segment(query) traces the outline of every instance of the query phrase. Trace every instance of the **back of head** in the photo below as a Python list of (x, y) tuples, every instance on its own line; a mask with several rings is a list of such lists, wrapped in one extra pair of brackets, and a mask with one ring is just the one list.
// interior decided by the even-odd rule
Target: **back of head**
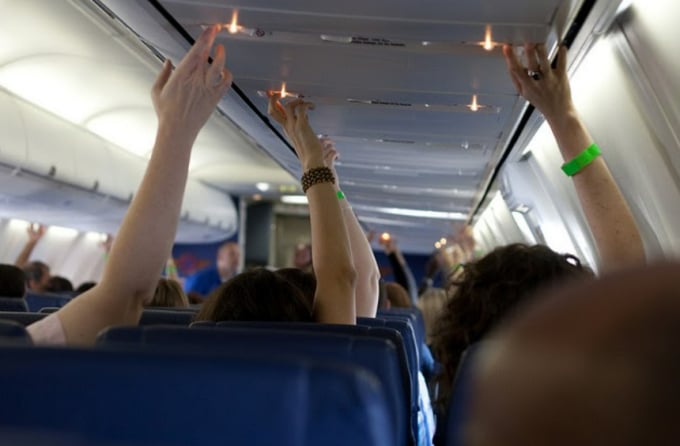
[(312, 309), (316, 290), (316, 279), (313, 273), (296, 268), (280, 268), (274, 273), (282, 277), (297, 287), (302, 293), (308, 306)]
[(470, 344), (477, 342), (499, 322), (540, 288), (549, 286), (561, 281), (576, 278), (591, 277), (592, 273), (574, 256), (559, 254), (542, 245), (513, 244), (496, 249), (477, 261), (466, 264), (461, 278), (453, 284), (455, 291), (438, 321), (433, 334), (434, 354), (443, 366), (440, 378), (440, 410), (446, 406), (460, 356)]
[(291, 321), (312, 322), (312, 309), (300, 289), (282, 276), (263, 268), (258, 268), (238, 275), (223, 284), (212, 293), (205, 302), (195, 320), (225, 321), (229, 320), (250, 321)]
[(47, 288), (47, 291), (51, 293), (64, 293), (73, 292), (73, 285), (69, 280), (64, 277), (60, 276), (52, 276), (49, 280)]
[(10, 297), (23, 298), (26, 290), (26, 283), (24, 271), (16, 266), (8, 264), (0, 264), (0, 297)]
[(391, 307), (396, 308), (411, 308), (412, 306), (408, 293), (404, 287), (397, 283), (393, 282), (386, 282), (385, 287), (387, 300), (389, 301)]
[(152, 300), (147, 306), (152, 307), (188, 307), (189, 303), (188, 299), (181, 286), (176, 280), (161, 278), (158, 283)]
[(437, 288), (429, 288), (424, 294), (420, 296), (417, 302), (417, 306), (420, 310), (423, 316), (426, 332), (427, 345), (432, 344), (432, 337), (435, 326), (442, 311), (448, 300), (448, 295), (445, 289)]
[(45, 292), (47, 289), (50, 273), (49, 267), (44, 263), (40, 261), (32, 261), (24, 266), (24, 271), (26, 283), (29, 289), (36, 292)]
[(510, 446), (527, 444), (632, 446), (642, 444), (666, 445), (677, 444), (680, 432), (677, 414), (680, 410), (680, 350), (676, 347), (680, 334), (680, 301), (677, 294), (677, 278), (680, 273), (680, 263), (638, 269), (552, 291), (502, 326), (477, 353), (471, 383), (471, 405), (466, 426), (467, 444), (478, 446), (501, 444)]

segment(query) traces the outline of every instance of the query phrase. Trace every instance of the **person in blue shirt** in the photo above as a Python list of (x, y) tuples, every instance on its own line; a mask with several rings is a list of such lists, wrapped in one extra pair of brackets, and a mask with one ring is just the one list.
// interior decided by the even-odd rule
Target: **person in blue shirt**
[(186, 279), (184, 287), (187, 294), (199, 295), (204, 298), (208, 296), (212, 291), (218, 287), (224, 282), (230, 279), (237, 274), (240, 261), (240, 250), (238, 244), (234, 242), (227, 242), (220, 247), (217, 253), (216, 266), (198, 271)]

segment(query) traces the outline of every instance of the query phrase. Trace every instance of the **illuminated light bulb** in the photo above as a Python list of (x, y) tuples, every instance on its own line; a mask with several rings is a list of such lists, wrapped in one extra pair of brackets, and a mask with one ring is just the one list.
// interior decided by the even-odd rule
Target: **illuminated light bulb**
[(388, 239), (389, 241), (391, 237), (389, 233), (386, 232), (381, 234), (381, 239), (387, 241)]
[(441, 238), (439, 242), (440, 242), (441, 245), (446, 245), (447, 243), (447, 242), (446, 238)]
[(234, 34), (238, 33), (240, 28), (238, 24), (238, 11), (234, 10), (232, 15), (232, 19), (227, 29), (230, 34)]
[(485, 39), (483, 43), (482, 42), (482, 46), (485, 50), (489, 51), (493, 50), (495, 46), (495, 42), (492, 41), (491, 36), (491, 26), (487, 24), (485, 34)]
[(441, 248), (441, 244), (438, 240), (434, 245), (436, 249), (440, 249)]
[(282, 86), (280, 92), (281, 99), (282, 99), (286, 98), (287, 94), (286, 89), (286, 83), (284, 82), (283, 81)]
[(479, 104), (478, 103), (477, 96), (475, 93), (472, 98), (472, 103), (469, 105), (468, 106), (471, 111), (475, 112), (479, 110), (480, 108)]

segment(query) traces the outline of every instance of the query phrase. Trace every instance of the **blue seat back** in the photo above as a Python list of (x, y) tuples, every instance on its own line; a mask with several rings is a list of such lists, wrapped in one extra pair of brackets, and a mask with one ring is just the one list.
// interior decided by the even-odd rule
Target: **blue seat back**
[(419, 370), (419, 361), (415, 335), (412, 325), (408, 321), (402, 320), (390, 320), (378, 317), (379, 318), (367, 318), (359, 317), (356, 324), (361, 325), (375, 327), (385, 327), (392, 328), (398, 331), (401, 335), (403, 337), (409, 364), (409, 371), (412, 376), (416, 376), (416, 371)]
[(72, 298), (55, 294), (39, 293), (28, 291), (25, 298), (30, 312), (39, 312), (42, 308), (51, 307), (60, 308), (67, 304)]
[(145, 326), (150, 325), (173, 325), (188, 326), (192, 321), (194, 317), (194, 312), (190, 311), (161, 310), (157, 309), (148, 308), (143, 310), (142, 316), (140, 320), (139, 325)]
[[(381, 335), (387, 329), (362, 327), (367, 330), (310, 331), (299, 329), (287, 329), (280, 326), (289, 324), (273, 323), (267, 325), (278, 325), (278, 328), (251, 327), (232, 324), (220, 327), (195, 327), (191, 328), (169, 327), (114, 327), (100, 334), (99, 343), (109, 345), (130, 345), (134, 344), (179, 350), (232, 354), (257, 354), (271, 358), (290, 355), (322, 361), (337, 361), (366, 369), (376, 375), (385, 390), (390, 412), (391, 428), (396, 434), (396, 445), (412, 444), (410, 422), (410, 385), (408, 373), (403, 370), (397, 347), (394, 342)], [(318, 324), (291, 324), (312, 326)], [(370, 336), (369, 329), (373, 332)]]
[(17, 322), (5, 320), (0, 320), (0, 342), (5, 343), (9, 342), (23, 344), (32, 344), (32, 341), (28, 333), (23, 325)]
[(378, 310), (378, 317), (389, 318), (409, 317), (413, 322), (413, 326), (418, 344), (419, 345), (426, 345), (426, 334), (424, 320), (421, 311), (417, 308), (414, 307), (410, 308), (391, 308), (387, 310)]
[[(237, 444), (262, 445), (343, 445), (354, 444), (387, 446), (395, 444), (382, 388), (373, 376), (356, 367), (287, 358), (273, 360), (260, 356), (213, 355), (142, 351), (117, 351), (102, 349), (67, 349), (0, 347), (0, 363), (12, 366), (0, 368), (0, 381), (3, 385), (0, 413), (0, 432), (48, 433), (57, 437), (71, 437), (72, 443), (114, 446), (147, 444), (167, 446)], [(43, 381), (47, 372), (50, 379), (50, 386), (35, 386), (36, 382)]]
[(41, 313), (23, 312), (25, 311), (17, 312), (0, 311), (0, 320), (6, 320), (18, 322), (22, 325), (27, 326), (42, 319), (47, 316), (47, 314)]
[(446, 425), (446, 444), (450, 446), (464, 445), (463, 429), (469, 409), (471, 399), (472, 385), (472, 373), (476, 354), (482, 344), (476, 343), (470, 345), (462, 354), (456, 374), (448, 409)]
[(0, 311), (26, 312), (29, 311), (27, 303), (24, 299), (20, 298), (10, 297), (0, 297)]

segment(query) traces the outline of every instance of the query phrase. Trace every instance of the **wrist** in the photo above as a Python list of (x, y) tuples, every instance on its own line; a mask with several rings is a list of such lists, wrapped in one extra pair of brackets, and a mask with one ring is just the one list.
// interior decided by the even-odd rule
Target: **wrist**
[(544, 116), (547, 122), (553, 131), (555, 131), (566, 128), (570, 128), (576, 125), (580, 125), (580, 118), (574, 106), (570, 103), (568, 106), (559, 109), (551, 113), (544, 113)]

